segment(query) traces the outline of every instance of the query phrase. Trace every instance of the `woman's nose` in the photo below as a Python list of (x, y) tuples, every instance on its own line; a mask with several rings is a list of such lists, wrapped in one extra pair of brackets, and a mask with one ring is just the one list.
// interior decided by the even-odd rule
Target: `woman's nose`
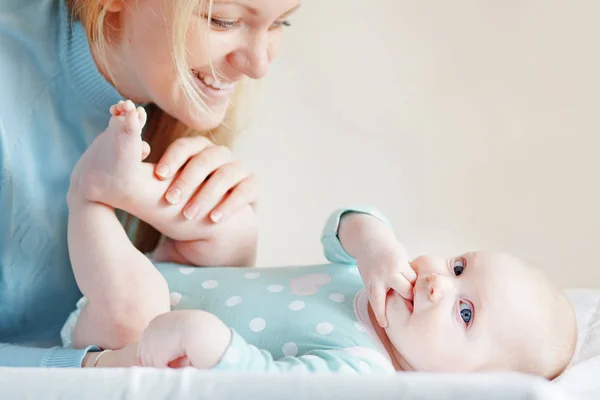
[(231, 56), (232, 57), (231, 62), (235, 68), (247, 76), (253, 79), (259, 79), (263, 77), (267, 74), (271, 60), (269, 35), (266, 33), (256, 33), (249, 37), (246, 44), (235, 51)]

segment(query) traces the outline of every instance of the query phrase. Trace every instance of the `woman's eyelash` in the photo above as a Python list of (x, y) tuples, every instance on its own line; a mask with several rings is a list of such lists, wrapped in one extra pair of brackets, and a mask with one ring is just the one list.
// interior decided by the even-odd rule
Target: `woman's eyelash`
[[(214, 26), (224, 29), (228, 29), (233, 28), (238, 24), (238, 21), (224, 20), (212, 17), (211, 16), (210, 23)], [(287, 20), (277, 21), (273, 24), (273, 28), (286, 27), (291, 27), (291, 23)], [(208, 19), (208, 15), (204, 17)]]
[(284, 20), (280, 21), (275, 21), (271, 27), (271, 29), (277, 29), (283, 27), (290, 27), (291, 25), (291, 23), (287, 20)]
[(210, 23), (220, 28), (232, 28), (236, 26), (237, 22), (238, 21), (230, 21), (211, 18)]

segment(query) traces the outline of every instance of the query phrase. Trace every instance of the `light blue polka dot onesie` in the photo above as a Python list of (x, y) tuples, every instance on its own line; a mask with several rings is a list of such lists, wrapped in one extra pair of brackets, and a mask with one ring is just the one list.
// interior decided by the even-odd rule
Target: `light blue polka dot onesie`
[[(368, 300), (354, 259), (344, 250), (337, 235), (340, 218), (347, 212), (367, 213), (387, 222), (377, 211), (364, 207), (347, 207), (336, 211), (328, 218), (322, 237), (325, 254), (330, 264), (296, 267), (244, 268), (199, 268), (166, 263), (155, 265), (167, 280), (171, 294), (171, 310), (200, 309), (213, 313), (232, 329), (232, 341), (215, 370), (270, 372), (361, 373), (395, 373), (390, 358), (374, 331), (367, 312)], [(78, 314), (85, 301), (80, 301), (78, 308), (63, 327), (63, 339), (67, 345)]]

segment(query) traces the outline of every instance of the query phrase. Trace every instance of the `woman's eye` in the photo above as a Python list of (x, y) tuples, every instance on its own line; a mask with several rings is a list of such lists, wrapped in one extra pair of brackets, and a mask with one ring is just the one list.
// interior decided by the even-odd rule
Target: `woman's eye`
[(471, 304), (466, 302), (460, 301), (459, 308), (460, 306), (460, 311), (459, 309), (461, 319), (465, 322), (466, 326), (467, 324), (468, 326), (472, 319), (473, 315), (473, 310)]
[(459, 276), (463, 273), (464, 269), (464, 263), (462, 259), (454, 260), (453, 271), (455, 275), (455, 276)]
[(224, 20), (212, 18), (211, 17), (210, 22), (213, 26), (218, 28), (221, 29), (229, 29), (233, 28), (237, 25), (238, 21), (234, 20)]
[(277, 29), (283, 27), (290, 27), (291, 25), (291, 23), (287, 20), (280, 20), (282, 21), (277, 21), (272, 24), (271, 29)]

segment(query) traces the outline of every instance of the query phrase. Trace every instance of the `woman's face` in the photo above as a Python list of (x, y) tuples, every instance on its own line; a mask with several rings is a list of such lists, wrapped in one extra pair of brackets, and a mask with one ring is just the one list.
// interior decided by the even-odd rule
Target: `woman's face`
[(109, 23), (118, 22), (116, 48), (117, 57), (109, 57), (112, 61), (111, 69), (120, 73), (115, 74), (115, 83), (122, 95), (138, 102), (151, 102), (190, 127), (199, 130), (213, 128), (221, 123), (227, 110), (236, 83), (245, 77), (257, 79), (265, 76), (271, 61), (277, 53), (283, 30), (287, 24), (287, 19), (299, 5), (299, 0), (214, 0), (212, 6), (212, 20), (208, 20), (208, 3), (205, 10), (197, 6), (192, 14), (186, 35), (186, 60), (192, 74), (194, 88), (211, 112), (200, 109), (185, 96), (173, 57), (173, 28), (176, 18), (176, 8), (179, 2), (174, 0), (125, 0), (112, 5)]

